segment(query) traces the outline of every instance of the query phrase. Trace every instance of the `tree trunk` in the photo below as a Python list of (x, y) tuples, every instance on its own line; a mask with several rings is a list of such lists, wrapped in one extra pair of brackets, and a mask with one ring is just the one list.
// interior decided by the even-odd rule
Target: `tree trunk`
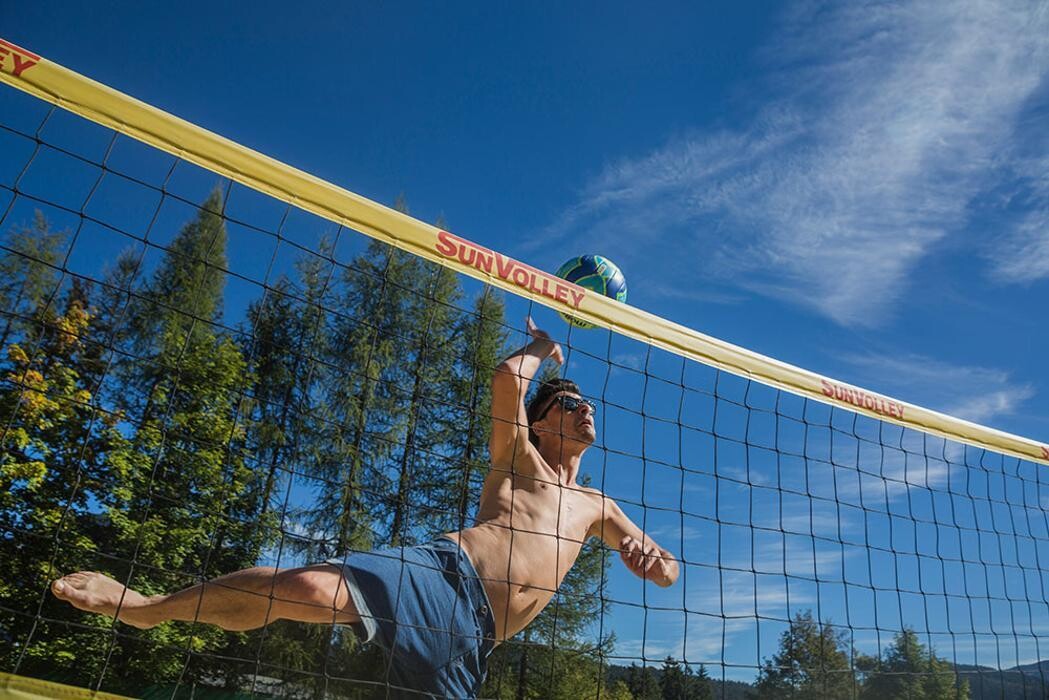
[(519, 668), (517, 692), (515, 696), (516, 700), (525, 700), (527, 697), (527, 679), (529, 667), (530, 631), (526, 629)]
[(394, 518), (390, 532), (390, 546), (398, 546), (402, 543), (407, 525), (408, 495), (411, 485), (410, 463), (413, 451), (413, 446), (418, 417), (418, 403), (421, 397), (422, 375), (416, 372), (408, 418), (408, 424), (405, 436), (405, 444), (401, 464)]

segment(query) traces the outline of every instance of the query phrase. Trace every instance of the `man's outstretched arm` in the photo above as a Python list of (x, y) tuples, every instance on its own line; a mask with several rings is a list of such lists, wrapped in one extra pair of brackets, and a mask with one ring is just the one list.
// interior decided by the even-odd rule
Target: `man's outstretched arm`
[(650, 537), (643, 532), (622, 510), (614, 500), (602, 495), (603, 503), (603, 517), (596, 521), (590, 533), (599, 537), (611, 548), (619, 551), (623, 562), (632, 573), (646, 580), (650, 580), (662, 587), (668, 587), (675, 583), (679, 575), (679, 564), (675, 557), (667, 550), (662, 548)]
[(528, 446), (528, 424), (524, 401), (530, 383), (544, 360), (550, 357), (560, 365), (563, 359), (560, 346), (551, 340), (548, 334), (537, 327), (529, 316), (526, 321), (531, 339), (530, 343), (508, 357), (495, 369), (492, 380), (492, 416), (490, 446), (490, 455), (494, 465), (511, 465)]

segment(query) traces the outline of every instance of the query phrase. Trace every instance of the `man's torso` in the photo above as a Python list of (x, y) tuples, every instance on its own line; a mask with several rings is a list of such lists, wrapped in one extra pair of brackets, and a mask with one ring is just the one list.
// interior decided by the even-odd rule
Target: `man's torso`
[(483, 582), (492, 606), (496, 624), (497, 639), (501, 641), (515, 634), (529, 624), (549, 602), (576, 559), (593, 526), (602, 516), (602, 496), (595, 490), (576, 485), (566, 486), (558, 483), (558, 473), (547, 465), (537, 453), (530, 451), (525, 458), (530, 463), (518, 465), (513, 471), (505, 467), (493, 467), (486, 478), (482, 492), (476, 526), (447, 536), (459, 542), (469, 556)]

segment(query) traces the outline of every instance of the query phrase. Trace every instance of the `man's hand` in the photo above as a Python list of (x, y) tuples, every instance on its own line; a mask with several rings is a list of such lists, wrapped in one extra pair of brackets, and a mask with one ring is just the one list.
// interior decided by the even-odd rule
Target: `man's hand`
[(533, 338), (531, 345), (533, 350), (541, 357), (547, 357), (551, 359), (558, 365), (563, 364), (563, 354), (560, 345), (552, 340), (548, 333), (538, 328), (533, 320), (530, 316), (526, 316), (526, 323), (529, 335)]
[(620, 553), (624, 563), (634, 574), (646, 580), (650, 580), (661, 586), (669, 586), (674, 581), (671, 577), (673, 566), (672, 560), (665, 558), (659, 548), (646, 537), (641, 541), (633, 537), (627, 536), (620, 541)]

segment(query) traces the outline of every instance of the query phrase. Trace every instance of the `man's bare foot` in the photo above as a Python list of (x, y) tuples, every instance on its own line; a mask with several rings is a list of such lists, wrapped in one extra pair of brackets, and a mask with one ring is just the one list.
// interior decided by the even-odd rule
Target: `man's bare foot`
[(56, 597), (69, 603), (79, 609), (112, 617), (116, 617), (122, 622), (143, 629), (151, 627), (156, 623), (148, 621), (143, 614), (148, 599), (105, 575), (94, 572), (78, 572), (62, 577), (52, 583), (51, 590)]

